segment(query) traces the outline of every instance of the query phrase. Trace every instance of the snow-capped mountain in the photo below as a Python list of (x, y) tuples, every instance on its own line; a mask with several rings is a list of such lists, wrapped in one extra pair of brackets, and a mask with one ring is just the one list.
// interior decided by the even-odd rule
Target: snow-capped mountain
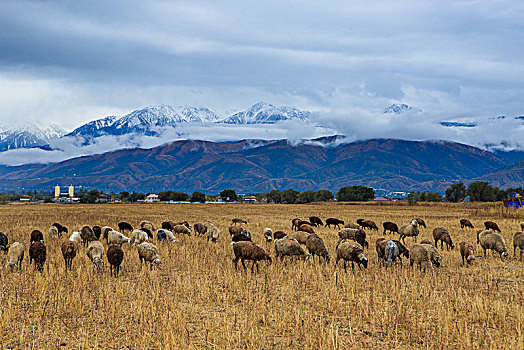
[(384, 111), (385, 114), (402, 114), (410, 111), (417, 112), (421, 112), (422, 110), (421, 109), (417, 107), (413, 107), (406, 104), (392, 104), (391, 106), (387, 107)]
[(280, 121), (296, 119), (301, 120), (306, 120), (311, 116), (311, 112), (306, 111), (302, 111), (294, 107), (285, 107), (287, 106), (276, 107), (270, 104), (259, 102), (244, 111), (239, 112), (221, 121), (221, 123), (232, 124), (273, 124)]
[(45, 147), (52, 141), (61, 137), (67, 132), (54, 124), (49, 124), (43, 127), (35, 124), (28, 124), (18, 127), (0, 128), (0, 151), (5, 151), (20, 148), (24, 148)]

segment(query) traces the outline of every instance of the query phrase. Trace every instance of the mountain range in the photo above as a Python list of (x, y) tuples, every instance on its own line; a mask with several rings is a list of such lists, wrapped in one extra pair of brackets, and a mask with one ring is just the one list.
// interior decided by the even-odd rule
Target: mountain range
[(56, 125), (50, 124), (46, 126), (41, 126), (34, 124), (28, 124), (18, 127), (9, 127), (0, 129), (0, 152), (21, 148), (25, 148), (46, 147), (54, 139), (59, 138), (66, 134), (66, 131)]
[(330, 137), (291, 144), (285, 140), (245, 140), (234, 142), (216, 142), (193, 140), (176, 141), (150, 149), (126, 149), (94, 155), (75, 158), (52, 164), (37, 164), (12, 167), (0, 166), (0, 189), (49, 190), (56, 184), (82, 186), (112, 192), (124, 190), (134, 190), (148, 192), (171, 190), (191, 192), (195, 190), (213, 193), (230, 188), (242, 193), (256, 193), (279, 189), (293, 188), (299, 191), (325, 189), (336, 191), (342, 186), (355, 185), (364, 185), (386, 190), (435, 190), (442, 191), (454, 182), (479, 179), (491, 181), (496, 180), (500, 186), (512, 185), (524, 179), (524, 162), (509, 163), (516, 159), (524, 160), (524, 151), (519, 154), (514, 152), (506, 158), (503, 152), (496, 154), (460, 143), (440, 141), (409, 141), (394, 139), (376, 139), (346, 143), (342, 137)]

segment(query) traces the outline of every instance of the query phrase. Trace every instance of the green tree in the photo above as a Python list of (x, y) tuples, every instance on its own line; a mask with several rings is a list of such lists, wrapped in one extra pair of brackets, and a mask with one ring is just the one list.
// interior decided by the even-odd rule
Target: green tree
[(349, 186), (340, 188), (336, 195), (337, 201), (367, 201), (373, 199), (375, 195), (373, 188), (362, 186)]
[(190, 196), (186, 193), (182, 192), (174, 192), (170, 190), (169, 191), (161, 192), (158, 194), (161, 201), (188, 201)]
[(81, 203), (95, 203), (99, 197), (101, 193), (100, 191), (96, 190), (91, 190), (81, 197), (80, 200)]
[(456, 202), (463, 201), (466, 197), (466, 186), (461, 181), (460, 183), (452, 184), (447, 190), (446, 188), (445, 194), (446, 200), (449, 202)]
[(128, 201), (128, 200), (130, 193), (126, 191), (122, 191), (120, 194), (120, 199), (123, 201)]
[(237, 201), (238, 198), (236, 193), (235, 191), (230, 189), (227, 189), (220, 192), (220, 197), (224, 198), (227, 201)]
[(484, 181), (475, 181), (469, 185), (466, 192), (472, 202), (478, 201), (483, 202), (495, 201), (497, 197), (497, 193), (498, 189), (493, 187)]
[(306, 191), (299, 193), (296, 199), (296, 203), (309, 203), (314, 201), (315, 197), (315, 191)]
[(133, 202), (135, 202), (139, 200), (144, 200), (146, 196), (146, 195), (142, 193), (138, 193), (134, 191), (128, 196), (128, 201)]
[(288, 189), (288, 190), (283, 191), (281, 195), (282, 202), (285, 203), (292, 204), (296, 202), (299, 192), (292, 189)]
[(196, 191), (192, 193), (190, 200), (192, 202), (197, 202), (204, 203), (206, 202), (206, 198), (205, 194), (201, 192)]
[(282, 203), (282, 191), (277, 190), (273, 190), (267, 194), (267, 200), (269, 204), (271, 202), (276, 203)]
[(333, 193), (327, 190), (319, 190), (314, 193), (314, 200), (312, 201), (318, 202), (329, 201), (334, 199), (334, 197)]
[(425, 194), (426, 200), (426, 201), (431, 202), (441, 202), (443, 198), (440, 194), (436, 192), (429, 191)]

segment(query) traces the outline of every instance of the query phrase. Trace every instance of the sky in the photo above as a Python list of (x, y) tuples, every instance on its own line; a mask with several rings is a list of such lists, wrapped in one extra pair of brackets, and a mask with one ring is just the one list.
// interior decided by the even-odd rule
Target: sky
[[(207, 107), (222, 115), (247, 108), (258, 101), (293, 106), (313, 112), (316, 124), (352, 138), (393, 137), (412, 139), (448, 139), (472, 144), (513, 143), (519, 147), (523, 124), (489, 121), (500, 115), (512, 117), (523, 115), (524, 77), (524, 3), (515, 1), (281, 1), (133, 1), (44, 1), (5, 0), (0, 2), (0, 125), (22, 124), (27, 122), (54, 123), (70, 130), (86, 122), (109, 115), (122, 115), (145, 106), (164, 104)], [(383, 109), (395, 102), (419, 107), (423, 111), (400, 117), (384, 116)], [(478, 122), (479, 128), (442, 128), (438, 121), (457, 121)]]

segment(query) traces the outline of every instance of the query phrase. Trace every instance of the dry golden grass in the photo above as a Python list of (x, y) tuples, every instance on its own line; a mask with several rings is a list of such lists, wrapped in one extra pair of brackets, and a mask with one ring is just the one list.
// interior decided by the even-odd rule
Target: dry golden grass
[[(524, 349), (523, 264), (513, 258), (512, 236), (521, 220), (515, 215), (504, 215), (502, 210), (461, 205), (434, 205), (430, 206), (317, 204), (313, 205), (38, 205), (0, 206), (0, 230), (8, 234), (10, 242), (20, 241), (27, 247), (22, 274), (7, 272), (4, 256), (1, 269), (2, 281), (0, 327), (2, 348), (64, 348), (124, 348), (141, 349), (228, 348), (284, 349), (369, 348), (497, 348)], [(231, 260), (233, 255), (227, 230), (232, 217), (246, 218), (255, 241), (266, 247), (274, 257), (273, 248), (263, 243), (263, 227), (290, 231), (292, 217), (311, 215), (354, 221), (360, 217), (372, 219), (380, 226), (386, 220), (404, 224), (414, 217), (423, 217), (428, 225), (418, 238), (429, 238), (434, 227), (443, 226), (449, 229), (456, 245), (464, 238), (475, 244), (475, 230), (460, 230), (459, 218), (469, 218), (477, 228), (487, 219), (497, 220), (510, 251), (510, 260), (502, 263), (498, 257), (478, 258), (474, 267), (462, 267), (459, 251), (443, 251), (445, 267), (425, 274), (405, 264), (388, 270), (378, 266), (374, 243), (383, 232), (369, 234), (370, 249), (364, 250), (370, 261), (368, 270), (344, 273), (341, 264), (334, 270), (337, 230), (322, 228), (317, 230), (324, 239), (332, 257), (331, 263), (310, 265), (306, 262), (260, 264), (260, 273), (234, 271)], [(158, 225), (165, 220), (187, 220), (191, 223), (211, 219), (222, 231), (218, 244), (213, 244), (200, 237), (182, 237), (177, 244), (157, 244), (164, 264), (158, 269), (141, 268), (136, 250), (124, 244), (124, 260), (119, 278), (110, 278), (107, 263), (102, 273), (94, 273), (83, 247), (73, 262), (73, 271), (65, 273), (59, 246), (68, 236), (55, 241), (47, 236), (48, 225), (56, 221), (76, 230), (83, 224), (116, 227), (117, 222), (124, 220), (136, 225), (142, 220), (150, 220)], [(44, 234), (48, 251), (48, 260), (43, 274), (36, 272), (28, 264), (29, 233), (39, 228)]]

